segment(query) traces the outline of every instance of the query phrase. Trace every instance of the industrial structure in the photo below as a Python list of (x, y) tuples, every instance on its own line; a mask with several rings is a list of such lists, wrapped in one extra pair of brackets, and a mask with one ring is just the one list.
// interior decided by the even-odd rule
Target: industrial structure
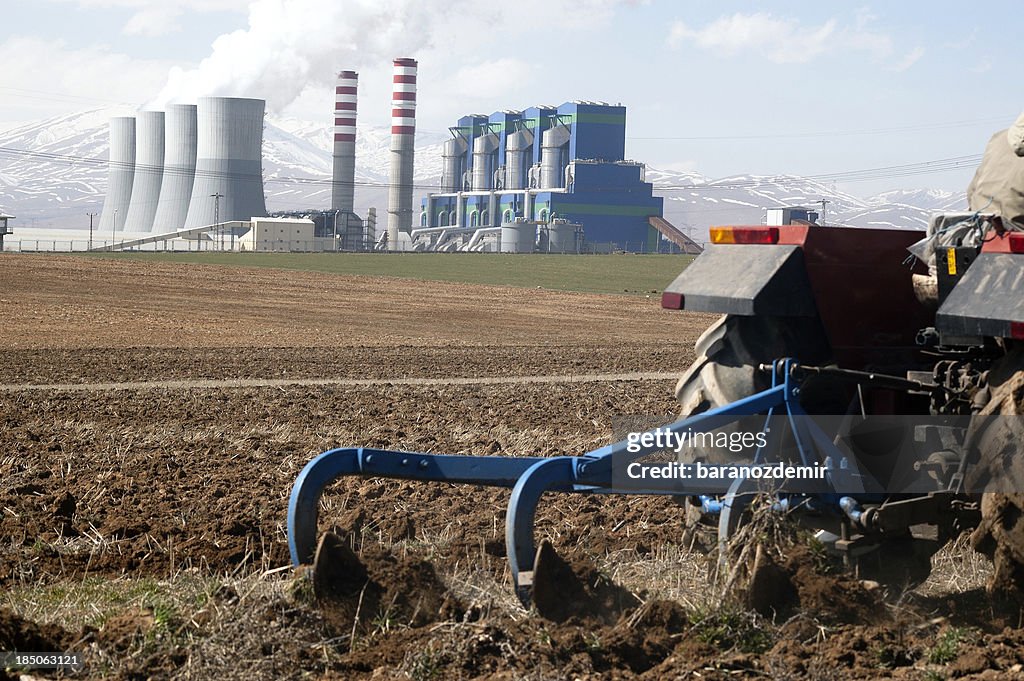
[(399, 250), (399, 233), (409, 234), (412, 228), (413, 214), (413, 190), (417, 61), (409, 58), (400, 58), (393, 61), (392, 115), (387, 232), (388, 250)]
[(168, 106), (165, 115), (165, 140), (164, 167), (157, 209), (153, 222), (152, 232), (165, 232), (181, 228), (185, 223), (192, 194), (195, 175), (197, 152), (197, 105), (180, 104)]
[(3, 252), (3, 241), (5, 236), (13, 233), (8, 224), (9, 220), (15, 219), (15, 216), (6, 214), (0, 211), (0, 252)]
[[(195, 242), (196, 250), (279, 250), (290, 248), (299, 251), (366, 250), (372, 248), (376, 226), (376, 213), (371, 209), (366, 220), (354, 213), (355, 158), (356, 72), (341, 71), (335, 91), (334, 120), (334, 167), (330, 210), (314, 209), (275, 215), (286, 221), (300, 220), (301, 234), (292, 225), (286, 238), (276, 233), (273, 239), (266, 236), (267, 214), (262, 175), (262, 149), (265, 101), (257, 99), (221, 97), (200, 98), (197, 104), (169, 105), (166, 112), (146, 111), (131, 117), (111, 119), (110, 130), (109, 186), (100, 227), (104, 234), (131, 233), (107, 249), (134, 248), (181, 239)], [(412, 140), (400, 140), (398, 156), (408, 163), (396, 169), (400, 177), (411, 176)], [(407, 91), (408, 66), (403, 66), (395, 87)], [(254, 232), (243, 237), (242, 229)], [(407, 203), (411, 206), (411, 183)]]
[(108, 187), (99, 227), (101, 234), (111, 234), (123, 230), (131, 199), (134, 176), (136, 149), (136, 119), (132, 117), (115, 117), (110, 122), (109, 160), (108, 165)]
[(143, 111), (136, 115), (136, 149), (134, 175), (130, 202), (123, 226), (124, 230), (130, 232), (147, 232), (152, 230), (160, 195), (163, 172), (165, 149), (165, 122), (164, 113), (160, 111)]
[(338, 75), (335, 93), (332, 193), (331, 209), (352, 212), (354, 208), (355, 156), (358, 74), (352, 71), (342, 71)]
[(205, 97), (197, 101), (197, 152), (194, 183), (185, 224), (186, 229), (232, 220), (245, 220), (255, 216), (267, 216), (262, 175), (262, 147), (265, 101), (260, 99), (217, 97)]
[(580, 251), (586, 242), (587, 250), (657, 251), (661, 235), (678, 231), (663, 219), (662, 199), (652, 195), (652, 184), (645, 182), (645, 165), (625, 158), (625, 106), (578, 101), (557, 106), (538, 106), (519, 111), (500, 111), (489, 115), (468, 115), (459, 119), (443, 149), (441, 191), (422, 199), (418, 229), (412, 231), (414, 250), (490, 249), (503, 251), (534, 250)]
[[(614, 251), (657, 252), (665, 237), (690, 254), (701, 248), (663, 218), (663, 199), (654, 196), (642, 163), (625, 159), (625, 106), (583, 101), (460, 117), (444, 147), (440, 192), (428, 195), (414, 213), (414, 166), (418, 62), (412, 58), (393, 59), (389, 182), (386, 229), (377, 235), (375, 214), (364, 220), (354, 212), (358, 73), (340, 70), (334, 89), (330, 207), (278, 213), (272, 217), (312, 221), (310, 238), (288, 239), (296, 244), (318, 239), (315, 250), (462, 250), (569, 253)], [(111, 120), (109, 187), (99, 228), (103, 234), (132, 233), (113, 249), (176, 239), (193, 239), (220, 247), (227, 222), (250, 226), (254, 217), (269, 217), (263, 189), (262, 150), (265, 101), (258, 99), (204, 96), (194, 105), (181, 104)], [(200, 237), (204, 229), (214, 235), (209, 240)]]
[(207, 96), (200, 98), (197, 105), (172, 105), (167, 112), (143, 111), (132, 117), (111, 118), (108, 189), (100, 224), (101, 233), (123, 232), (164, 234), (171, 239), (180, 230), (190, 230), (267, 214), (263, 189), (262, 150), (264, 100)]
[(338, 74), (335, 95), (333, 138), (333, 162), (331, 210), (318, 220), (319, 210), (307, 216), (316, 222), (318, 236), (328, 236), (327, 227), (331, 228), (330, 235), (336, 239), (341, 250), (366, 250), (373, 246), (373, 233), (366, 234), (367, 223), (354, 212), (356, 127), (358, 75), (355, 71), (344, 70)]

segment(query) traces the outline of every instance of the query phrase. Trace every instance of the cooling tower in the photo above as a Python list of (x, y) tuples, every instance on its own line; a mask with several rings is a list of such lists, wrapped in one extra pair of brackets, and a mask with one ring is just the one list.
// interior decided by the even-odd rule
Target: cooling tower
[(195, 105), (168, 105), (165, 116), (165, 142), (164, 169), (159, 197), (159, 202), (153, 223), (153, 232), (164, 233), (179, 230), (185, 226), (194, 181), (197, 150), (197, 114)]
[(331, 208), (335, 210), (352, 212), (354, 204), (356, 115), (357, 111), (357, 73), (352, 71), (341, 71), (338, 76), (335, 98), (332, 196)]
[(194, 183), (185, 227), (196, 228), (234, 220), (245, 220), (257, 216), (267, 216), (263, 186), (261, 154), (265, 101), (256, 99), (217, 97), (199, 98), (197, 106), (197, 154)]
[(411, 232), (412, 222), (414, 151), (417, 63), (415, 59), (401, 58), (393, 60), (392, 124), (387, 232), (389, 250), (396, 250), (398, 245), (398, 232)]
[(158, 204), (162, 180), (165, 147), (164, 138), (164, 113), (160, 111), (143, 111), (136, 114), (136, 144), (135, 171), (130, 204), (124, 223), (124, 230), (128, 232), (151, 232)]
[(108, 188), (99, 225), (100, 235), (106, 235), (122, 230), (127, 215), (131, 197), (135, 166), (136, 124), (134, 117), (117, 117), (110, 120), (110, 139), (108, 169)]

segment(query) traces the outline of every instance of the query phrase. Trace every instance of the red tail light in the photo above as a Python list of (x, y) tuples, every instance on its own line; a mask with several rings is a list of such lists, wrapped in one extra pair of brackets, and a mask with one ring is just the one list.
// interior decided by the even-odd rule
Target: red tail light
[(711, 227), (710, 232), (710, 239), (712, 244), (776, 244), (779, 240), (779, 231), (777, 227)]
[(1024, 322), (1010, 322), (1010, 337), (1014, 339), (1020, 340), (1024, 340)]
[(665, 291), (662, 295), (661, 302), (662, 308), (666, 309), (679, 310), (684, 309), (684, 298), (683, 294)]
[(1010, 253), (1024, 253), (1024, 233), (1018, 232), (1014, 232), (1007, 235), (1007, 239)]

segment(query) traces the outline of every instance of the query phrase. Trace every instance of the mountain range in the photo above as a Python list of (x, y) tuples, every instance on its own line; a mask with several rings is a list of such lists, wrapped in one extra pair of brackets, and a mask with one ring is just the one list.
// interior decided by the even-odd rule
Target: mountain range
[[(824, 199), (826, 223), (882, 227), (923, 228), (931, 212), (966, 209), (965, 194), (934, 190), (896, 190), (864, 198), (853, 196), (811, 179), (797, 176), (762, 176), (742, 175), (713, 179), (695, 173), (647, 168), (646, 178), (665, 199), (665, 217), (700, 241), (712, 224), (759, 224), (766, 208), (790, 205), (819, 206)], [(106, 188), (109, 117), (124, 112), (100, 109), (59, 116), (0, 130), (0, 210), (17, 216), (14, 227), (74, 229), (88, 227), (88, 213), (100, 213)], [(264, 133), (263, 166), (268, 210), (298, 210), (327, 207), (330, 195), (331, 129), (328, 124), (268, 116)], [(389, 129), (382, 127), (359, 126), (357, 130), (356, 211), (361, 214), (372, 205), (382, 214), (386, 207), (389, 166)], [(417, 197), (436, 189), (440, 177), (442, 145), (447, 135), (418, 131), (414, 173)]]

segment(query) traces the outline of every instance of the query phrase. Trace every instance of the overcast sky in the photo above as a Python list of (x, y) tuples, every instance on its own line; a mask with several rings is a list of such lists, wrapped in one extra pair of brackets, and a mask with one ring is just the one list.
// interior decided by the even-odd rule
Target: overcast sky
[[(262, 97), (278, 114), (327, 123), (331, 118), (333, 77), (339, 68), (360, 71), (359, 123), (389, 124), (390, 58), (405, 55), (419, 59), (419, 129), (443, 132), (460, 115), (577, 99), (621, 102), (627, 106), (627, 155), (653, 166), (692, 170), (713, 177), (741, 174), (825, 174), (902, 165), (979, 154), (991, 133), (1010, 124), (1024, 106), (1019, 4), (1008, 2), (892, 2), (869, 4), (775, 1), (755, 4), (715, 1), (518, 0), (514, 3), (414, 0), (39, 0), (6, 4), (3, 14), (4, 38), (0, 46), (0, 125), (118, 103), (135, 108), (211, 94)], [(941, 172), (838, 182), (837, 187), (861, 195), (897, 188), (964, 189), (974, 167)]]

